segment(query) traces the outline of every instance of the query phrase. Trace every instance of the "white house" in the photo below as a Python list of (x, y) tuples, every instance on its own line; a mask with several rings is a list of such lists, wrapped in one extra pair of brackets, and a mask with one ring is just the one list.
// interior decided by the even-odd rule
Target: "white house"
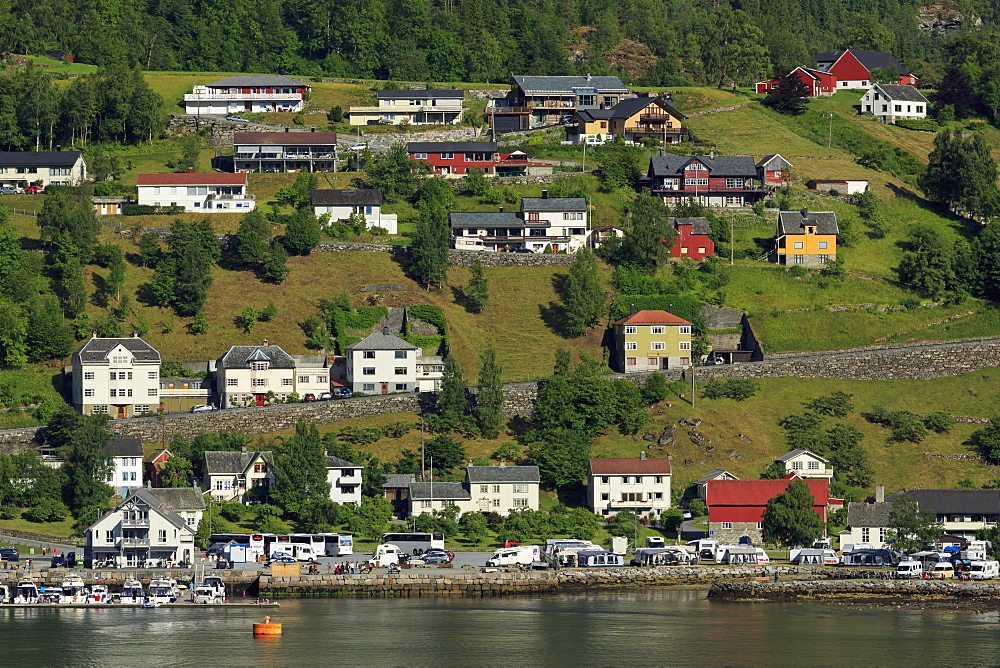
[(639, 458), (590, 458), (588, 477), (588, 498), (590, 507), (595, 514), (607, 516), (624, 511), (632, 512), (642, 517), (654, 517), (671, 507), (671, 467), (668, 458), (647, 458), (644, 452)]
[(247, 175), (243, 173), (232, 174), (218, 173), (190, 173), (171, 173), (139, 174), (137, 178), (138, 204), (159, 207), (182, 206), (185, 212), (217, 212), (240, 213), (247, 212), (255, 208), (255, 197), (247, 192)]
[(541, 197), (522, 198), (520, 212), (452, 212), (449, 217), (454, 247), (461, 250), (496, 251), (512, 251), (529, 250), (533, 252), (558, 251), (575, 252), (586, 245), (588, 234), (588, 206), (585, 198), (565, 197), (549, 197), (547, 190), (543, 190)]
[(884, 122), (893, 123), (902, 119), (926, 119), (929, 102), (914, 86), (905, 85), (875, 84), (860, 100), (861, 113), (865, 115), (873, 115)]
[(416, 371), (418, 387), (418, 391), (423, 392), (436, 392), (440, 390), (444, 369), (443, 357), (439, 356), (418, 356), (416, 359)]
[(159, 383), (161, 360), (159, 352), (140, 338), (99, 338), (95, 336), (79, 347), (72, 355), (72, 394), (74, 407), (84, 414), (107, 414), (116, 420), (154, 412), (159, 404)]
[(221, 408), (232, 408), (252, 405), (261, 406), (277, 401), (285, 402), (290, 394), (295, 393), (301, 399), (312, 393), (317, 400), (320, 394), (330, 391), (330, 371), (326, 356), (318, 355), (292, 356), (279, 347), (265, 340), (261, 346), (233, 346), (216, 361), (216, 391), (219, 397)]
[(380, 227), (390, 234), (397, 234), (397, 214), (382, 213), (383, 197), (382, 191), (375, 189), (353, 189), (345, 190), (319, 189), (310, 191), (310, 201), (317, 218), (329, 213), (329, 220), (347, 220), (352, 215), (358, 213), (364, 215), (366, 228)]
[(493, 512), (505, 516), (514, 511), (528, 509), (537, 510), (539, 506), (539, 489), (540, 479), (538, 466), (467, 466), (466, 471), (466, 480), (462, 482), (409, 482), (409, 515), (413, 516), (457, 506), (460, 514), (467, 512)]
[(691, 484), (696, 486), (698, 492), (698, 496), (704, 501), (707, 497), (707, 483), (712, 480), (739, 480), (739, 478), (726, 470), (720, 469), (714, 469)]
[(387, 394), (395, 392), (414, 392), (418, 390), (416, 368), (416, 360), (422, 349), (390, 333), (386, 327), (380, 332), (374, 333), (346, 347), (346, 381), (354, 394)]
[(377, 90), (377, 106), (373, 107), (351, 106), (349, 114), (350, 125), (398, 125), (404, 122), (414, 125), (450, 125), (460, 123), (462, 119), (464, 95), (464, 90)]
[(832, 479), (834, 473), (829, 461), (807, 450), (801, 449), (795, 449), (774, 460), (784, 465), (787, 473), (793, 473), (802, 478), (823, 478)]
[(18, 152), (0, 152), (0, 187), (22, 187), (36, 183), (46, 187), (50, 185), (77, 185), (87, 179), (87, 166), (81, 151), (20, 151)]
[(362, 466), (353, 463), (335, 456), (326, 456), (327, 481), (331, 484), (330, 499), (339, 504), (348, 504), (360, 505), (361, 501)]
[(104, 451), (113, 457), (113, 467), (108, 476), (106, 483), (117, 491), (127, 489), (143, 487), (143, 458), (144, 454), (141, 440), (137, 438), (116, 438), (111, 439), (104, 447)]
[[(197, 521), (192, 521), (175, 511), (177, 494), (172, 494), (183, 490), (169, 490), (167, 501), (157, 495), (163, 491), (140, 488), (133, 491), (110, 512), (86, 529), (84, 554), (85, 562), (113, 558), (120, 567), (138, 567), (151, 560), (160, 560), (172, 563), (190, 563), (195, 556), (194, 538), (197, 528)], [(192, 497), (182, 506), (196, 512), (191, 502), (196, 495), (200, 501), (200, 494), (195, 490), (185, 490), (185, 498)]]
[(234, 159), (234, 168), (236, 172), (276, 173), (305, 171), (310, 172), (326, 172), (335, 171), (337, 140), (337, 132), (293, 131), (283, 132), (235, 132), (233, 136)]
[(272, 468), (272, 453), (268, 451), (231, 452), (223, 451), (205, 451), (204, 456), (204, 484), (212, 497), (222, 500), (243, 503), (265, 501), (269, 495), (270, 488), (274, 482), (274, 476)]
[(887, 540), (890, 527), (889, 517), (892, 509), (892, 504), (882, 501), (873, 503), (863, 502), (851, 502), (847, 504), (847, 525), (839, 534), (841, 546), (867, 544), (873, 549), (882, 549), (888, 547)]
[(193, 86), (193, 92), (184, 96), (185, 110), (187, 114), (221, 115), (249, 112), (296, 112), (304, 110), (304, 99), (311, 87), (299, 81), (281, 75), (235, 75), (204, 85)]

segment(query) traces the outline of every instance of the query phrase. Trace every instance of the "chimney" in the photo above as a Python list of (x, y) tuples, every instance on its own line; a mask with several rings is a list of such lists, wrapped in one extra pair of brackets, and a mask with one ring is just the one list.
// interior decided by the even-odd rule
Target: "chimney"
[(635, 315), (636, 313), (636, 308), (634, 303), (632, 304), (630, 304), (630, 315)]
[(642, 451), (640, 454), (640, 460), (645, 461), (647, 458), (647, 453), (646, 451)]
[(878, 504), (885, 501), (885, 488), (883, 484), (879, 484), (875, 486), (875, 500)]
[(808, 216), (809, 212), (807, 207), (803, 207), (800, 211), (801, 216), (804, 218), (808, 218)]
[(498, 210), (500, 213), (504, 212), (504, 206), (500, 206)]
[(592, 79), (592, 77), (590, 73), (589, 72), (586, 76), (587, 81), (591, 81)]
[(388, 335), (390, 334), (388, 326), (384, 326), (382, 330), (383, 335)]
[(506, 465), (505, 461), (503, 460), (502, 459), (499, 463), (499, 467), (505, 467)]
[(541, 198), (544, 199), (548, 199), (548, 191), (547, 189), (543, 189), (541, 192)]
[(194, 171), (193, 167), (189, 167), (188, 172), (189, 173), (193, 173)]
[(713, 148), (710, 152), (710, 159), (714, 160), (714, 150)]
[(285, 127), (284, 130), (284, 132), (289, 132), (290, 129), (287, 127)]
[(316, 129), (314, 126), (311, 126), (309, 131), (315, 133)]
[(668, 306), (668, 313), (672, 314), (673, 305), (671, 302)]
[(269, 341), (266, 337), (263, 341), (262, 346), (266, 347), (269, 345)]

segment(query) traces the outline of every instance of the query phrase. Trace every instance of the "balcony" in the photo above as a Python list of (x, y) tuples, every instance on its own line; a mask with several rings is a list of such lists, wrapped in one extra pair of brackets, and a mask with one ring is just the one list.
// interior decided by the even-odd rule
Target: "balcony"
[(531, 108), (524, 106), (491, 106), (486, 108), (486, 114), (527, 114), (531, 112)]
[(253, 201), (256, 199), (255, 195), (247, 194), (226, 194), (212, 193), (207, 196), (207, 201), (224, 200), (228, 201), (233, 200), (246, 200)]
[(234, 101), (257, 100), (279, 100), (302, 101), (302, 93), (206, 93), (204, 94), (185, 94), (184, 98), (184, 102), (212, 101)]
[(640, 125), (626, 126), (623, 131), (628, 134), (640, 134), (661, 135), (665, 134), (670, 135), (687, 135), (691, 132), (687, 129), (681, 128), (673, 128), (646, 124), (648, 125)]
[(128, 518), (122, 519), (121, 524), (122, 528), (143, 527), (149, 527), (149, 517), (144, 518)]
[(148, 537), (124, 537), (120, 540), (123, 547), (147, 547), (150, 545), (150, 541)]

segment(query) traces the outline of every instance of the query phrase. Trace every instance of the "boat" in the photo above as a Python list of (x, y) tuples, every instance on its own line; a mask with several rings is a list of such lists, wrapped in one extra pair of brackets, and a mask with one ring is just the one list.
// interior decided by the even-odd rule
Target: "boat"
[(158, 602), (144, 602), (139, 607), (143, 609), (150, 609), (159, 608), (162, 604)]
[(0, 585), (0, 604), (3, 604), (11, 602), (11, 598), (10, 589), (7, 585)]
[(197, 604), (215, 604), (221, 602), (213, 588), (199, 584), (194, 590), (193, 595), (193, 602)]
[(97, 584), (90, 588), (90, 594), (86, 598), (86, 603), (108, 604), (112, 602), (112, 599), (107, 587), (105, 585)]
[(62, 588), (57, 586), (47, 586), (40, 589), (39, 599), (38, 603), (44, 603), (59, 604), (63, 602), (63, 595)]
[(122, 588), (119, 599), (119, 603), (132, 604), (141, 604), (145, 599), (145, 593), (141, 581), (133, 579), (125, 581)]
[(87, 602), (88, 596), (88, 592), (82, 579), (78, 578), (72, 578), (61, 583), (62, 597), (61, 603), (76, 604), (82, 604)]
[(178, 600), (180, 596), (176, 580), (170, 578), (152, 579), (147, 594), (147, 601), (154, 603), (172, 603)]
[(14, 597), (12, 602), (16, 604), (35, 604), (40, 602), (40, 594), (37, 586), (32, 580), (21, 580), (16, 585)]

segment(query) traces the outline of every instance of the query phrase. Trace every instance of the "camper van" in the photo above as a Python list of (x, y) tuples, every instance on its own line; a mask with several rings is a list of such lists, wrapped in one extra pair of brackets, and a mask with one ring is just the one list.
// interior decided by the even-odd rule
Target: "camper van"
[(696, 554), (700, 559), (707, 560), (718, 561), (717, 554), (719, 545), (717, 540), (711, 539), (701, 539), (699, 540), (691, 541), (686, 544), (689, 548), (693, 548)]
[(770, 563), (769, 557), (763, 549), (758, 547), (743, 547), (729, 546), (726, 550), (721, 562), (728, 565), (761, 565)]
[(915, 560), (906, 560), (898, 563), (895, 572), (897, 578), (904, 579), (918, 579), (922, 577), (924, 570), (922, 562)]
[(398, 565), (400, 562), (400, 558), (403, 553), (399, 547), (393, 544), (384, 543), (377, 546), (369, 563), (375, 566), (383, 566)]
[(497, 549), (493, 554), (486, 562), (486, 567), (493, 567), (515, 565), (525, 565), (529, 566), (536, 562), (540, 561), (541, 556), (539, 546), (535, 545), (517, 546)]
[(647, 536), (645, 540), (645, 548), (661, 548), (665, 547), (665, 542), (664, 537), (660, 536)]
[(934, 566), (930, 573), (931, 578), (936, 579), (953, 579), (955, 575), (954, 565), (948, 561), (941, 561), (934, 565)]
[(993, 560), (978, 560), (972, 562), (969, 572), (970, 579), (976, 580), (991, 579), (1000, 577), (1000, 562)]
[(315, 562), (317, 557), (316, 553), (310, 545), (299, 543), (277, 543), (272, 545), (273, 551), (271, 554), (272, 558), (276, 556), (283, 555), (293, 558), (298, 561), (303, 562)]

